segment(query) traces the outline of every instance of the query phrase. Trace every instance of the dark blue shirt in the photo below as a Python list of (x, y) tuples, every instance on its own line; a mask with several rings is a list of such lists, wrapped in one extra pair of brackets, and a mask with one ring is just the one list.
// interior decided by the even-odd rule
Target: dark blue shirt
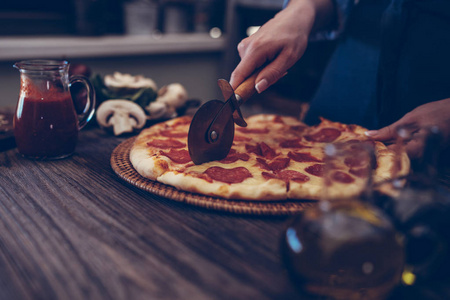
[(334, 121), (358, 124), (373, 129), (391, 124), (416, 107), (425, 103), (450, 98), (450, 0), (361, 0), (359, 5), (355, 6), (348, 19), (344, 33), (340, 37), (339, 45), (331, 58), (305, 120), (309, 124), (317, 123), (319, 115)]

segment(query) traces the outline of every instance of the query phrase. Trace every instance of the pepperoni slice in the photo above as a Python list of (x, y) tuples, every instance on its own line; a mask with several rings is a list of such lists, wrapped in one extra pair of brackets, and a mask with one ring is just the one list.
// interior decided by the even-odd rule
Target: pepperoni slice
[(301, 182), (305, 182), (310, 180), (309, 176), (306, 175), (294, 170), (285, 170), (278, 172), (275, 174), (266, 172), (262, 172), (262, 176), (266, 179), (278, 179), (282, 180), (286, 182), (291, 181)]
[(290, 163), (290, 159), (288, 158), (283, 158), (279, 157), (281, 158), (276, 158), (274, 161), (269, 164), (270, 169), (273, 171), (277, 171), (282, 170), (288, 167), (289, 163)]
[(283, 148), (298, 148), (296, 149), (305, 148), (312, 148), (301, 143), (301, 138), (296, 138), (298, 139), (294, 139), (286, 140), (280, 143), (280, 147)]
[(276, 157), (276, 154), (275, 150), (274, 150), (265, 143), (263, 142), (262, 142), (258, 145), (260, 145), (262, 156), (269, 159), (274, 159), (272, 158)]
[(259, 156), (262, 156), (261, 149), (258, 143), (257, 145), (246, 144), (245, 147), (246, 151), (250, 153), (254, 153)]
[(284, 170), (277, 173), (278, 177), (284, 180), (290, 180), (298, 182), (305, 182), (310, 180), (309, 176), (306, 175), (294, 170)]
[(290, 163), (290, 159), (288, 158), (283, 158), (279, 157), (281, 158), (277, 158), (273, 161), (269, 163), (267, 163), (264, 159), (260, 158), (257, 158), (257, 161), (260, 163), (262, 168), (267, 170), (274, 171), (279, 171), (285, 169), (289, 164)]
[(251, 145), (247, 144), (245, 146), (246, 150), (251, 153), (255, 153), (256, 155), (264, 157), (268, 159), (274, 159), (272, 158), (276, 157), (276, 152), (264, 142), (262, 142), (255, 145)]
[(267, 128), (252, 128), (242, 127), (238, 127), (236, 130), (245, 134), (265, 134), (269, 133), (269, 129)]
[(188, 174), (192, 175), (191, 176), (199, 178), (204, 180), (210, 183), (214, 182), (213, 181), (207, 174), (201, 173), (195, 173), (193, 172)]
[(351, 168), (359, 168), (367, 165), (369, 161), (368, 162), (368, 158), (364, 157), (353, 156), (351, 157), (346, 157), (344, 160), (344, 164)]
[(224, 164), (228, 164), (238, 161), (236, 160), (248, 161), (250, 157), (248, 154), (244, 153), (239, 153), (235, 151), (237, 150), (231, 149), (227, 157), (219, 161), (219, 162)]
[(272, 179), (280, 179), (276, 174), (267, 172), (263, 172), (260, 174), (264, 177), (263, 178), (267, 180)]
[(341, 135), (341, 131), (339, 129), (333, 128), (323, 128), (318, 132), (312, 135), (305, 135), (305, 139), (309, 140), (307, 141), (320, 142), (328, 143), (335, 140)]
[(239, 183), (243, 181), (248, 178), (253, 177), (251, 173), (244, 167), (240, 167), (229, 169), (222, 168), (222, 167), (215, 166), (207, 169), (204, 173), (214, 180), (215, 180), (231, 184), (234, 183)]
[(165, 130), (160, 132), (160, 135), (167, 137), (180, 138), (185, 138), (189, 135), (187, 134), (189, 133), (185, 132), (169, 130)]
[(310, 174), (318, 177), (322, 177), (324, 172), (324, 165), (322, 164), (315, 164), (306, 168), (305, 169), (306, 172)]
[(174, 162), (176, 163), (183, 164), (190, 162), (191, 162), (191, 159), (188, 151), (184, 149), (178, 150), (172, 149), (171, 148), (169, 152), (160, 151), (160, 154), (168, 157)]
[(298, 162), (321, 162), (323, 161), (313, 156), (308, 153), (290, 152), (288, 153), (288, 157)]
[(155, 147), (163, 149), (177, 148), (181, 148), (186, 146), (186, 144), (174, 139), (154, 139), (151, 141), (146, 143), (149, 146)]
[(345, 183), (347, 184), (352, 183), (355, 181), (353, 177), (352, 177), (346, 173), (341, 171), (337, 171), (332, 174), (332, 178), (333, 180), (341, 183)]

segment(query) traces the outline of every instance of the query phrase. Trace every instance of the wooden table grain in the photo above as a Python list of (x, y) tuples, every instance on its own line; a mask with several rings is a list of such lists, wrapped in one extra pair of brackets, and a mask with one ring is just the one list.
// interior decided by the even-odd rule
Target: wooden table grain
[(109, 166), (112, 150), (128, 137), (118, 138), (92, 126), (81, 132), (76, 152), (70, 158), (54, 161), (35, 161), (22, 158), (14, 148), (0, 153), (0, 299), (236, 299), (303, 299), (290, 279), (282, 259), (280, 243), (283, 232), (293, 217), (253, 216), (213, 211), (159, 197), (130, 185), (118, 177)]
[(280, 239), (289, 217), (256, 217), (216, 212), (161, 198), (127, 184), (114, 173), (110, 166), (111, 151), (126, 138), (113, 137), (99, 129), (82, 130), (75, 154), (67, 159), (55, 161), (35, 161), (22, 158), (14, 148), (0, 154), (0, 299), (295, 299), (298, 295), (287, 274), (280, 256)]

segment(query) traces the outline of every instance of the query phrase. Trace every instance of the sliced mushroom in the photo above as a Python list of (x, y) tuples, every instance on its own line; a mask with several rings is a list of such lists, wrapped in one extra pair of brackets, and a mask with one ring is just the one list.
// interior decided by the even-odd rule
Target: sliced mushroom
[(134, 90), (138, 90), (142, 88), (151, 88), (156, 91), (157, 89), (157, 85), (152, 79), (144, 77), (143, 75), (139, 75), (133, 76), (129, 74), (124, 74), (119, 72), (115, 72), (111, 75), (106, 75), (104, 78), (104, 83), (108, 88), (117, 92), (124, 91), (128, 92)]
[(150, 119), (164, 119), (173, 118), (177, 116), (176, 109), (181, 107), (186, 104), (186, 102), (188, 99), (188, 94), (185, 88), (181, 84), (177, 83), (173, 83), (162, 87), (158, 92), (158, 96), (156, 100), (148, 105), (145, 109), (149, 113)]
[(108, 129), (112, 129), (116, 136), (126, 133), (130, 133), (141, 128), (145, 125), (147, 119), (144, 110), (138, 105), (132, 101), (120, 99), (112, 99), (102, 103), (97, 109), (96, 118), (99, 125), (103, 128)]
[(169, 106), (176, 108), (178, 108), (184, 105), (188, 99), (188, 94), (185, 88), (179, 83), (173, 83), (168, 85), (161, 88), (158, 92), (158, 96), (156, 100), (157, 102), (161, 102), (165, 103)]
[(166, 119), (176, 117), (176, 112), (172, 109), (170, 109), (168, 105), (166, 103), (160, 102), (152, 102), (148, 107), (147, 105), (146, 109), (149, 114), (149, 118), (153, 120)]

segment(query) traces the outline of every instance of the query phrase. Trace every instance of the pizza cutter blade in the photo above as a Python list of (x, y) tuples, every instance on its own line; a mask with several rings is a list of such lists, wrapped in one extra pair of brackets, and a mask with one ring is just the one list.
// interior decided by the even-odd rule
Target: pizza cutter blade
[(243, 127), (248, 126), (243, 118), (239, 107), (255, 93), (255, 80), (259, 70), (248, 78), (234, 91), (229, 83), (223, 79), (219, 79), (218, 83), (226, 102), (215, 100), (208, 101), (199, 108), (193, 118), (189, 129), (188, 138), (188, 148), (190, 157), (195, 164), (201, 164), (210, 161), (223, 159), (227, 156), (231, 148), (234, 137), (234, 123)]
[(193, 118), (189, 129), (188, 138), (188, 146), (190, 157), (195, 164), (201, 164), (209, 161), (222, 159), (226, 157), (231, 147), (234, 137), (234, 123), (230, 106), (223, 102), (218, 100), (212, 100), (207, 102), (199, 108)]

